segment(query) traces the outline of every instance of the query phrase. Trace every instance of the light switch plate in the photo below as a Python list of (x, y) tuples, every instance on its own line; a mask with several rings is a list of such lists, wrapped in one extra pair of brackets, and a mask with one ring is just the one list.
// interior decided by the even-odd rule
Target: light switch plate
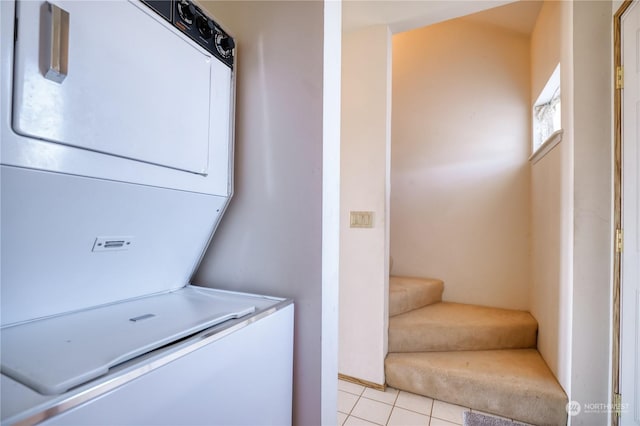
[(373, 211), (350, 211), (350, 228), (373, 228)]

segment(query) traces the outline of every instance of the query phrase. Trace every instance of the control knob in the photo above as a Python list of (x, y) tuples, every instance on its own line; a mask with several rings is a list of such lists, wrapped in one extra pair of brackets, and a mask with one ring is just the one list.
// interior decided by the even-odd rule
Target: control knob
[(231, 56), (232, 51), (235, 47), (235, 43), (233, 39), (226, 35), (220, 33), (216, 35), (216, 47), (218, 51), (222, 57), (227, 58)]
[(196, 12), (195, 6), (187, 0), (182, 0), (177, 3), (177, 7), (178, 13), (181, 19), (186, 23), (190, 25), (194, 23), (193, 22)]
[(196, 24), (199, 32), (201, 36), (205, 39), (209, 39), (212, 37), (215, 27), (214, 23), (210, 20), (203, 16), (198, 16), (196, 20)]

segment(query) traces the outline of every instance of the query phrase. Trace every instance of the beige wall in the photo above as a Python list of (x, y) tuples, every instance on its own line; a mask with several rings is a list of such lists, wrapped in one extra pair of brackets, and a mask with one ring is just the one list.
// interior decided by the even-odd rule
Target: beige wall
[(543, 3), (530, 38), (531, 72), (531, 103), (535, 102), (555, 68), (560, 61), (561, 51), (561, 2), (557, 1), (547, 1)]
[[(561, 315), (560, 306), (566, 307), (566, 299), (562, 300), (561, 287), (561, 245), (562, 227), (561, 214), (563, 201), (568, 198), (561, 193), (560, 174), (562, 159), (560, 146), (557, 147), (549, 153), (532, 168), (532, 271), (531, 312), (538, 321), (538, 349), (555, 375), (563, 378), (562, 383), (566, 386), (566, 378), (568, 371), (566, 364), (569, 359), (567, 348), (569, 341), (565, 333), (563, 340), (559, 336), (567, 329), (561, 328), (560, 319)], [(563, 315), (565, 323), (569, 312)]]
[(445, 282), (444, 300), (526, 310), (529, 306), (529, 263), (530, 191), (528, 158), (530, 136), (529, 37), (484, 24), (454, 20), (393, 36), (392, 172), (391, 177), (391, 255), (394, 260), (392, 274), (442, 278)]
[[(532, 92), (543, 85), (544, 75), (550, 73), (558, 57), (561, 63), (563, 141), (549, 154), (532, 167), (532, 183), (533, 233), (532, 256), (534, 282), (532, 288), (532, 312), (539, 322), (539, 349), (571, 399), (584, 404), (606, 404), (610, 402), (611, 259), (612, 255), (612, 117), (611, 113), (612, 49), (612, 2), (577, 1), (545, 4), (532, 39)], [(570, 420), (573, 425), (607, 424), (610, 415), (604, 410), (589, 413), (584, 407), (582, 413)]]
[[(565, 389), (569, 389), (571, 312), (570, 297), (571, 282), (568, 274), (572, 261), (571, 257), (572, 233), (571, 223), (573, 198), (570, 186), (572, 177), (570, 156), (572, 125), (570, 118), (572, 107), (571, 71), (572, 65), (570, 46), (571, 40), (570, 19), (568, 4), (552, 1), (543, 4), (531, 37), (531, 96), (533, 104), (561, 59), (562, 108), (562, 126), (565, 132), (563, 142), (536, 163), (531, 165), (532, 180), (531, 184), (532, 232), (531, 248), (532, 278), (530, 311), (539, 322), (538, 348), (549, 366)], [(562, 8), (566, 8), (564, 22)]]
[(295, 303), (294, 392), (293, 424), (317, 425), (321, 423), (321, 350), (324, 339), (332, 336), (322, 336), (322, 282), (321, 259), (322, 255), (323, 89), (323, 3), (318, 1), (292, 2), (259, 1), (217, 2), (204, 3), (237, 39), (238, 49), (235, 195), (193, 282), (220, 288), (294, 298)]
[[(339, 373), (378, 384), (384, 384), (384, 361), (387, 351), (388, 307), (388, 190), (389, 186), (390, 90), (391, 37), (387, 26), (373, 26), (343, 35), (341, 158), (340, 316), (339, 351)], [(374, 211), (373, 229), (362, 229), (349, 227), (349, 211)]]

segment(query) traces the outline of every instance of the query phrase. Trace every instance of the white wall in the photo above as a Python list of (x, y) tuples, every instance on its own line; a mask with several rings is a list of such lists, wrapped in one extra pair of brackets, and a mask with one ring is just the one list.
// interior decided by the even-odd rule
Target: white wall
[(340, 0), (326, 0), (324, 6), (323, 124), (322, 241), (322, 314), (321, 425), (330, 426), (337, 424), (338, 351), (339, 321), (338, 315), (339, 297), (340, 194), (340, 151), (341, 137), (340, 133), (341, 95), (340, 89), (341, 79), (342, 4)]
[(572, 128), (571, 113), (573, 106), (571, 74), (572, 67), (571, 46), (571, 17), (569, 3), (550, 1), (543, 4), (531, 37), (531, 105), (536, 100), (557, 65), (561, 61), (562, 107), (562, 126), (564, 130), (563, 142), (536, 163), (531, 165), (532, 228), (531, 254), (532, 276), (530, 311), (538, 321), (538, 349), (564, 388), (568, 391), (570, 382), (571, 284), (569, 273), (572, 267), (571, 249), (572, 243), (572, 217), (573, 201), (571, 185), (572, 173), (570, 168)]
[[(558, 54), (561, 62), (563, 142), (533, 167), (533, 255), (534, 285), (532, 289), (532, 312), (539, 321), (539, 349), (571, 399), (584, 405), (579, 416), (570, 418), (570, 423), (578, 425), (607, 424), (611, 415), (605, 410), (585, 411), (585, 404), (606, 404), (610, 402), (610, 366), (612, 222), (612, 117), (611, 112), (612, 86), (612, 2), (579, 2), (545, 3), (536, 30), (532, 42), (533, 91), (542, 84), (545, 71), (550, 73)], [(559, 52), (552, 46), (560, 46)]]
[(294, 395), (293, 424), (321, 424), (322, 285), (321, 268), (322, 242), (323, 70), (323, 3), (318, 1), (292, 2), (255, 1), (229, 2), (205, 2), (205, 5), (236, 38), (238, 47), (238, 84), (237, 99), (235, 195), (193, 282), (208, 286), (294, 298), (295, 304)]
[[(574, 115), (574, 190), (573, 307), (571, 399), (584, 403), (607, 403), (611, 401), (609, 394), (611, 345), (612, 263), (613, 246), (612, 219), (612, 102), (612, 3), (603, 1), (580, 1), (573, 4)], [(590, 413), (584, 411), (572, 421), (573, 425), (607, 424), (611, 414), (606, 412)]]
[[(391, 45), (389, 29), (385, 26), (373, 26), (343, 35), (341, 190), (340, 289), (340, 310), (339, 373), (378, 384), (384, 384), (384, 361), (387, 351), (388, 307), (388, 208), (390, 117), (390, 82)], [(374, 211), (374, 227), (362, 229), (349, 227), (349, 211)]]
[(530, 210), (528, 157), (530, 136), (529, 45), (526, 36), (484, 24), (460, 20), (453, 20), (408, 32), (394, 35), (391, 202), (391, 252), (394, 262), (392, 274), (440, 278), (445, 281), (444, 300), (526, 310), (529, 305), (529, 242)]

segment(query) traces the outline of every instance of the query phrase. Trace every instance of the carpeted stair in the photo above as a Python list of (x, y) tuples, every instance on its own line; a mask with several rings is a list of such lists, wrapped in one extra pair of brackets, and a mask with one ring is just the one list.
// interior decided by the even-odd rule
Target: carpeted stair
[(401, 277), (390, 276), (389, 293), (389, 317), (394, 316), (441, 301), (444, 288), (444, 284), (442, 280), (423, 278)]
[(439, 280), (401, 277), (390, 277), (389, 353), (385, 362), (386, 382), (391, 387), (537, 425), (565, 425), (567, 420), (565, 406), (568, 401), (564, 392), (536, 349), (537, 322), (528, 312), (442, 302), (443, 283)]

